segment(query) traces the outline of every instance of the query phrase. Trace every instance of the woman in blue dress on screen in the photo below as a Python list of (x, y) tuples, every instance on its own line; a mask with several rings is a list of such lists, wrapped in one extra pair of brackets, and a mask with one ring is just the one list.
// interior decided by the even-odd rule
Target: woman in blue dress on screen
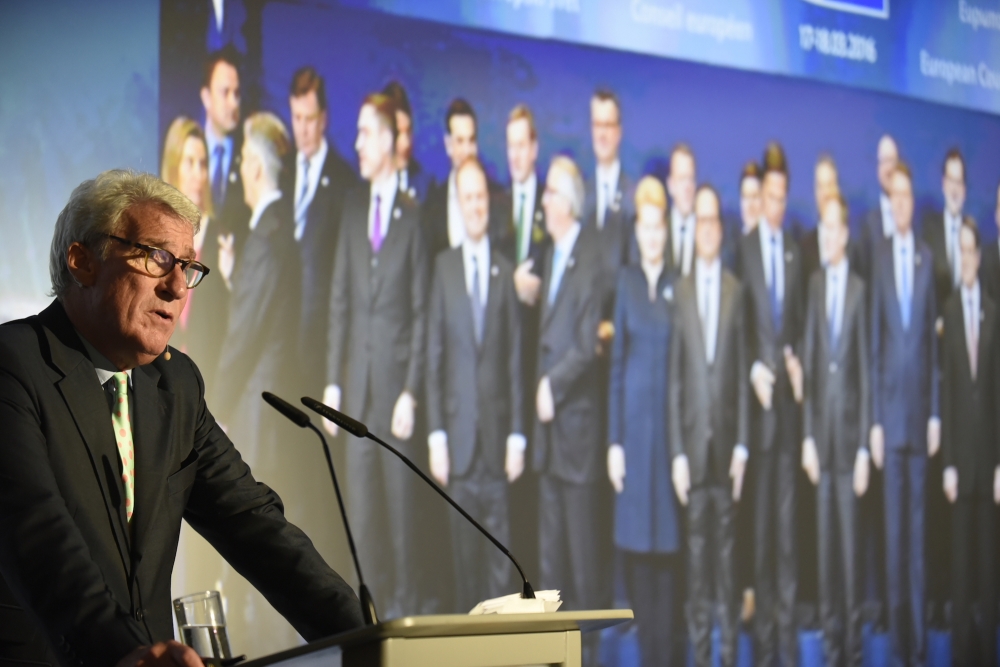
[(617, 283), (609, 397), (608, 474), (616, 493), (614, 534), (615, 544), (623, 553), (627, 590), (637, 623), (643, 667), (669, 666), (673, 644), (675, 579), (680, 543), (680, 524), (671, 476), (671, 460), (667, 438), (666, 409), (669, 354), (673, 305), (673, 272), (666, 252), (668, 233), (666, 192), (662, 183), (648, 175), (639, 182), (635, 195), (637, 216), (635, 230), (641, 262), (621, 268)]

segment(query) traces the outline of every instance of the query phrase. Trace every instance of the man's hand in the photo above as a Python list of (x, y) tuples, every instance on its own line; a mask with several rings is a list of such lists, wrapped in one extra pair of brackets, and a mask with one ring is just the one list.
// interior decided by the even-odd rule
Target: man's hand
[(808, 437), (803, 441), (802, 456), (802, 466), (810, 481), (814, 486), (818, 484), (820, 476), (820, 466), (817, 449), (815, 441), (812, 437)]
[(880, 424), (876, 424), (871, 427), (869, 441), (869, 448), (871, 453), (872, 461), (877, 469), (881, 470), (884, 464), (884, 430)]
[(538, 418), (541, 423), (550, 423), (554, 418), (554, 401), (548, 376), (543, 376), (539, 383), (536, 396), (536, 410)]
[(688, 493), (690, 489), (690, 475), (687, 457), (683, 455), (674, 458), (672, 465), (672, 480), (678, 499), (682, 506), (688, 505)]
[(958, 496), (958, 485), (959, 481), (957, 468), (954, 466), (948, 466), (943, 473), (943, 487), (945, 496), (950, 503), (955, 503)]
[(447, 487), (449, 479), (450, 465), (450, 461), (447, 443), (447, 437), (443, 431), (436, 431), (428, 437), (429, 459), (429, 465), (432, 477), (436, 480), (441, 487)]
[(525, 465), (525, 441), (523, 436), (514, 434), (507, 437), (506, 448), (505, 472), (509, 483), (515, 482), (523, 473)]
[(853, 480), (853, 486), (855, 494), (859, 498), (865, 494), (868, 487), (870, 476), (870, 465), (869, 461), (870, 457), (867, 451), (862, 449), (858, 451), (855, 462)]
[(116, 667), (204, 667), (201, 659), (193, 649), (174, 640), (165, 641), (151, 646), (142, 646), (124, 657), (117, 663)]
[(412, 435), (414, 426), (416, 401), (408, 391), (404, 390), (398, 398), (393, 411), (391, 432), (397, 438), (404, 441), (409, 439)]
[(234, 234), (230, 233), (228, 234), (220, 234), (217, 238), (219, 247), (218, 254), (218, 264), (220, 273), (228, 289), (232, 290), (231, 279), (235, 263), (235, 243)]
[(764, 410), (770, 410), (772, 405), (773, 388), (776, 378), (773, 372), (760, 361), (754, 363), (751, 372), (751, 381), (757, 398)]
[(534, 306), (537, 302), (541, 285), (541, 278), (532, 273), (534, 263), (534, 259), (527, 259), (518, 266), (514, 272), (514, 278), (515, 290), (519, 301), (529, 306)]
[(790, 346), (785, 346), (784, 351), (785, 364), (792, 388), (794, 397), (796, 402), (801, 404), (803, 399), (803, 379), (804, 375), (801, 363), (797, 356), (794, 354)]
[[(323, 399), (323, 403), (334, 409), (339, 411), (341, 400), (341, 391), (339, 386), (335, 385), (329, 385), (324, 389)], [(324, 418), (323, 423), (324, 429), (332, 436), (338, 435), (338, 427), (335, 423)]]
[(733, 481), (733, 487), (732, 496), (734, 501), (738, 502), (741, 497), (747, 460), (746, 451), (743, 447), (738, 446), (733, 449), (729, 474)]
[(607, 461), (607, 466), (609, 479), (616, 493), (618, 494), (622, 493), (624, 486), (624, 481), (626, 474), (626, 466), (625, 453), (623, 447), (619, 444), (613, 444), (608, 448)]
[(928, 422), (927, 431), (928, 457), (934, 457), (940, 449), (941, 435), (941, 428), (940, 419), (935, 417), (931, 417)]

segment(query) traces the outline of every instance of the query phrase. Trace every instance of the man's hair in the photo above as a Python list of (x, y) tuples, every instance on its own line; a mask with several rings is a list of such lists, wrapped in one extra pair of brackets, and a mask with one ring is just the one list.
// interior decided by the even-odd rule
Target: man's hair
[(595, 90), (591, 99), (603, 102), (611, 101), (614, 105), (617, 113), (617, 120), (620, 126), (622, 122), (622, 110), (620, 100), (616, 93), (609, 88), (602, 87)]
[(786, 156), (783, 148), (780, 143), (773, 141), (768, 143), (765, 149), (762, 161), (762, 169), (763, 177), (770, 173), (778, 173), (783, 175), (789, 180), (789, 174)]
[(284, 158), (290, 150), (290, 142), (288, 132), (281, 120), (275, 115), (269, 112), (256, 112), (247, 118), (244, 125), (244, 139), (248, 147), (260, 158), (267, 176), (273, 185), (278, 183)]
[(57, 218), (50, 248), (49, 269), (52, 286), (51, 295), (62, 299), (75, 281), (69, 270), (67, 259), (68, 250), (73, 243), (79, 243), (97, 253), (102, 260), (107, 257), (110, 243), (109, 234), (120, 235), (128, 221), (129, 211), (139, 205), (153, 206), (190, 224), (196, 234), (199, 228), (202, 213), (191, 201), (175, 188), (151, 174), (126, 170), (108, 170), (93, 179), (86, 180), (74, 189), (68, 202)]
[(967, 182), (966, 166), (963, 154), (958, 147), (951, 147), (946, 153), (942, 165), (942, 174), (946, 173), (948, 163), (953, 160), (958, 160), (962, 167), (962, 176), (963, 184)]
[(569, 200), (572, 217), (578, 221), (582, 216), (585, 193), (583, 181), (579, 168), (570, 157), (563, 155), (556, 155), (551, 161), (549, 171), (557, 170), (569, 177), (570, 190), (559, 192)]
[(479, 159), (475, 155), (469, 156), (463, 160), (456, 170), (456, 183), (458, 177), (462, 172), (463, 170), (470, 169), (474, 169), (478, 171), (482, 174), (484, 181), (488, 181), (487, 175), (484, 167)]
[(824, 208), (835, 202), (840, 206), (841, 213), (839, 217), (839, 220), (844, 227), (848, 227), (849, 215), (849, 210), (847, 202), (841, 193), (838, 192), (837, 194), (826, 201), (824, 205)]
[(762, 181), (762, 172), (758, 163), (750, 159), (743, 167), (740, 174), (739, 184), (742, 188), (742, 183), (749, 178), (753, 178), (759, 181)]
[(290, 89), (290, 97), (297, 98), (304, 96), (311, 92), (315, 93), (320, 111), (327, 111), (327, 101), (325, 81), (323, 77), (311, 66), (304, 66), (296, 71), (292, 78)]
[[(163, 181), (172, 186), (179, 188), (179, 169), (183, 154), (184, 146), (188, 138), (196, 138), (205, 149), (206, 161), (208, 157), (208, 150), (203, 130), (197, 122), (185, 116), (180, 116), (172, 122), (165, 137), (163, 151), (160, 176)], [(203, 187), (202, 198), (204, 215), (211, 217), (214, 211), (209, 180), (206, 178)]]
[(667, 195), (663, 184), (660, 180), (653, 176), (647, 175), (640, 180), (636, 188), (635, 197), (636, 212), (645, 205), (651, 205), (656, 207), (663, 211), (666, 211), (667, 205)]
[(722, 207), (721, 198), (717, 189), (712, 185), (708, 183), (702, 183), (697, 188), (695, 194), (695, 200), (697, 200), (698, 195), (703, 192), (709, 192), (715, 200), (717, 209), (717, 216), (721, 225)]
[(519, 120), (524, 120), (528, 123), (530, 139), (537, 140), (537, 130), (533, 113), (527, 105), (523, 103), (518, 103), (511, 111), (508, 117), (507, 125)]
[(819, 166), (825, 164), (832, 168), (835, 173), (839, 174), (836, 162), (832, 155), (829, 153), (823, 152), (825, 153), (821, 153), (817, 159), (814, 170), (819, 168)]
[(213, 75), (216, 68), (219, 63), (227, 63), (239, 72), (239, 62), (240, 58), (239, 54), (232, 45), (229, 45), (219, 50), (210, 53), (206, 59), (203, 69), (202, 88), (210, 88)]
[(977, 225), (971, 218), (963, 218), (960, 224), (960, 229), (967, 229), (972, 233), (975, 243), (975, 247), (977, 250), (981, 248), (980, 233)]
[(445, 128), (446, 134), (451, 135), (451, 130), (450, 123), (453, 117), (460, 116), (468, 116), (472, 118), (474, 126), (478, 126), (477, 118), (474, 110), (470, 103), (463, 98), (454, 98), (447, 107), (445, 118)]
[(362, 107), (371, 106), (384, 128), (389, 130), (391, 134), (394, 147), (398, 136), (398, 127), (396, 119), (396, 112), (397, 108), (391, 97), (382, 93), (371, 93), (363, 100)]
[(400, 82), (396, 80), (392, 80), (385, 85), (381, 93), (391, 99), (395, 106), (396, 110), (402, 112), (412, 119), (412, 107), (406, 90)]
[(685, 142), (679, 142), (674, 145), (671, 151), (669, 158), (669, 162), (672, 163), (674, 156), (680, 154), (687, 155), (693, 162), (697, 162), (692, 148)]
[(905, 176), (909, 182), (912, 189), (913, 182), (912, 171), (908, 163), (901, 159), (897, 161), (897, 163), (893, 170), (893, 174), (897, 173), (901, 174)]

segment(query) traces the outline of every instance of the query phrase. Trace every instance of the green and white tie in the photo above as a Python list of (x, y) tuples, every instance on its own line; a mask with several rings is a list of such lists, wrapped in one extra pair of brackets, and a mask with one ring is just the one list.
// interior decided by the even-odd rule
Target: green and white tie
[(128, 385), (128, 375), (124, 372), (116, 372), (113, 377), (115, 384), (115, 408), (112, 414), (112, 421), (119, 453), (123, 464), (122, 480), (125, 490), (125, 502), (127, 518), (130, 522), (134, 511), (134, 450), (130, 416), (127, 397)]

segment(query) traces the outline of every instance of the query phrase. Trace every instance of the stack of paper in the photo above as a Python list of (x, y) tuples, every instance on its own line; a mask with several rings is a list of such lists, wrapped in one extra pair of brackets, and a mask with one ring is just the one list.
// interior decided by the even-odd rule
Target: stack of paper
[(554, 612), (561, 606), (560, 591), (556, 590), (535, 591), (535, 599), (522, 599), (520, 594), (513, 594), (483, 601), (476, 605), (474, 609), (469, 612), (470, 615), (499, 614), (548, 613)]

